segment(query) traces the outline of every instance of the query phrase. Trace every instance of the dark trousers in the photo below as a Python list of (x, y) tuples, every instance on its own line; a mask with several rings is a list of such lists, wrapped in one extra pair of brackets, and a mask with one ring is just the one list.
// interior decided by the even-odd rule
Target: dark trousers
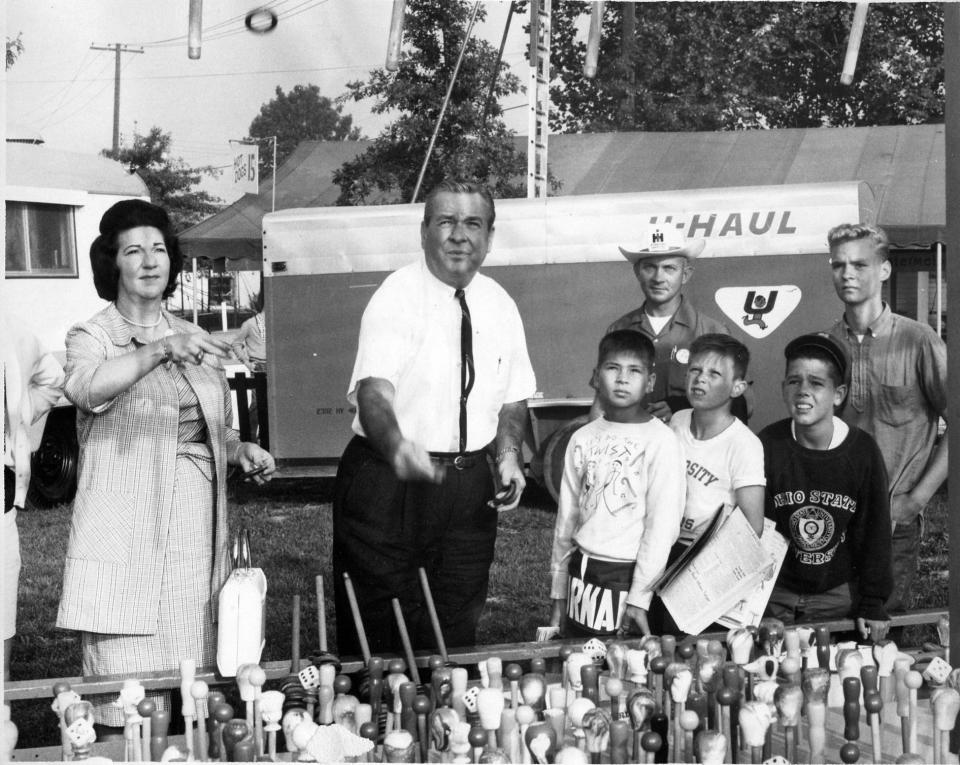
[(611, 638), (617, 636), (632, 581), (635, 562), (607, 561), (591, 557), (576, 549), (572, 554), (568, 563), (568, 574), (567, 611), (563, 620), (563, 638)]
[(4, 512), (7, 512), (13, 508), (15, 493), (15, 482), (16, 478), (15, 473), (11, 468), (4, 466), (4, 493), (5, 497), (4, 504)]
[(360, 655), (360, 647), (341, 575), (348, 572), (355, 590), (366, 636), (372, 654), (403, 652), (391, 604), (392, 597), (399, 600), (414, 650), (430, 649), (436, 645), (418, 575), (418, 567), (425, 568), (447, 646), (475, 645), (476, 626), (486, 599), (489, 569), (494, 557), (498, 512), (485, 504), (495, 493), (487, 455), (477, 455), (462, 470), (448, 464), (442, 484), (398, 481), (391, 468), (365, 438), (355, 437), (347, 446), (338, 468), (333, 509), (333, 550), (338, 648), (341, 655)]
[(787, 625), (810, 622), (847, 618), (851, 616), (853, 605), (856, 601), (855, 588), (851, 583), (845, 583), (824, 592), (809, 594), (798, 593), (778, 584), (773, 588), (764, 615), (779, 619)]
[(904, 524), (896, 522), (892, 536), (892, 554), (891, 558), (894, 588), (886, 603), (887, 612), (900, 612), (912, 607), (911, 589), (917, 573), (920, 542), (922, 530), (922, 517), (919, 516), (912, 521)]

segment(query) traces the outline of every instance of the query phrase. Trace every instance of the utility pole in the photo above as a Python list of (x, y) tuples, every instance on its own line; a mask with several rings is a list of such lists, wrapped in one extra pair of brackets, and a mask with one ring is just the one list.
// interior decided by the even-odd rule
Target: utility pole
[(116, 44), (105, 46), (98, 46), (91, 43), (90, 50), (115, 51), (115, 79), (114, 100), (113, 123), (112, 150), (115, 155), (119, 150), (119, 120), (120, 98), (120, 74), (121, 70), (120, 61), (120, 56), (121, 52), (130, 53), (144, 53), (143, 48), (136, 48), (123, 44)]
[(527, 198), (547, 198), (549, 117), (550, 48), (552, 16), (552, 0), (532, 0), (530, 4), (530, 23), (528, 93), (529, 98), (527, 163)]

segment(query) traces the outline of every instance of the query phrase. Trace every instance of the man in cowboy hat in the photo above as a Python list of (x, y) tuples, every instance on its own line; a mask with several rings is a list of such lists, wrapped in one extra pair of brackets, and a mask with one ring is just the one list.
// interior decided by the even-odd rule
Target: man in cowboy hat
[[(656, 352), (656, 378), (654, 388), (648, 397), (648, 409), (653, 414), (668, 423), (673, 412), (690, 406), (685, 394), (689, 346), (695, 338), (708, 333), (730, 334), (723, 324), (697, 311), (682, 293), (682, 289), (692, 276), (693, 268), (690, 262), (703, 252), (705, 244), (703, 239), (687, 241), (677, 229), (671, 226), (650, 226), (638, 246), (619, 248), (624, 257), (632, 264), (644, 297), (643, 305), (614, 321), (605, 331), (628, 329), (643, 333), (653, 341)], [(747, 409), (740, 396), (733, 413), (745, 420)], [(594, 414), (600, 414), (595, 403)]]

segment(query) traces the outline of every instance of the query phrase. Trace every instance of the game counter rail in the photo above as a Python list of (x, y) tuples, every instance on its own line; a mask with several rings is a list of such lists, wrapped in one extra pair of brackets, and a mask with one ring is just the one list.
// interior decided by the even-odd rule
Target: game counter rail
[[(545, 659), (558, 658), (563, 646), (577, 645), (577, 641), (552, 640), (544, 642), (531, 641), (456, 648), (449, 653), (450, 660), (462, 666), (473, 666), (495, 654), (505, 661), (522, 661), (537, 657)], [(111, 676), (52, 678), (29, 680), (9, 681), (4, 683), (4, 703), (23, 700), (46, 698), (50, 696), (53, 685), (58, 682), (66, 682), (80, 694), (108, 693), (119, 692), (126, 676)], [(891, 628), (925, 624), (935, 624), (948, 613), (945, 608), (927, 608), (891, 616)], [(165, 672), (145, 673), (139, 678), (146, 689), (170, 689), (179, 687), (180, 679), (176, 669)], [(268, 681), (280, 679), (290, 674), (292, 665), (290, 661), (274, 661), (262, 663)], [(840, 619), (796, 626), (825, 627), (830, 633), (854, 631), (855, 626), (852, 619)], [(213, 667), (197, 668), (197, 678), (212, 686), (233, 683), (233, 678), (221, 678)], [(352, 674), (364, 669), (364, 662), (358, 658), (349, 658), (342, 661), (341, 673)], [(427, 668), (434, 651), (419, 651), (415, 653), (418, 668)], [(723, 633), (703, 633), (706, 638), (723, 638)], [(392, 658), (400, 654), (385, 654), (383, 658)], [(629, 638), (625, 641), (632, 644), (637, 639)]]
[[(787, 715), (781, 711), (779, 697), (776, 708), (783, 726), (771, 724), (775, 719), (774, 691), (790, 690), (800, 696), (801, 679), (799, 655), (795, 650), (790, 663), (789, 636), (796, 647), (797, 630), (785, 630), (777, 620), (764, 620), (758, 630), (736, 629), (727, 634), (713, 632), (679, 642), (669, 637), (610, 641), (607, 645), (598, 640), (513, 643), (462, 648), (442, 655), (422, 652), (414, 654), (407, 640), (404, 645), (406, 662), (386, 656), (372, 660), (383, 669), (389, 666), (394, 683), (384, 683), (384, 703), (381, 708), (379, 691), (374, 709), (381, 712), (370, 722), (370, 705), (365, 704), (366, 733), (360, 725), (360, 713), (352, 740), (342, 749), (339, 742), (332, 744), (334, 751), (346, 752), (366, 735), (365, 746), (371, 746), (370, 739), (378, 742), (373, 752), (362, 757), (358, 761), (379, 761), (385, 743), (396, 742), (394, 734), (413, 735), (407, 746), (419, 750), (416, 759), (400, 760), (392, 747), (384, 761), (451, 762), (453, 735), (450, 728), (459, 723), (461, 761), (469, 739), (474, 761), (488, 761), (480, 758), (500, 755), (506, 739), (515, 757), (505, 760), (520, 762), (532, 743), (517, 744), (517, 731), (553, 728), (551, 758), (559, 750), (560, 761), (570, 762), (563, 757), (578, 756), (588, 750), (591, 763), (628, 761), (627, 755), (615, 756), (618, 750), (611, 742), (611, 731), (618, 725), (621, 751), (625, 752), (628, 725), (633, 724), (629, 761), (653, 761), (654, 748), (647, 747), (647, 732), (641, 737), (642, 730), (652, 731), (655, 739), (661, 741), (660, 763), (666, 750), (677, 761), (693, 761), (694, 731), (704, 762), (713, 761), (702, 750), (712, 738), (728, 741), (727, 761), (758, 762), (780, 752), (792, 761), (823, 762), (823, 752), (839, 752), (844, 762), (855, 762), (863, 752), (863, 761), (892, 762), (885, 752), (924, 750), (925, 761), (946, 762), (944, 754), (951, 750), (949, 733), (958, 713), (953, 710), (948, 728), (936, 706), (944, 699), (921, 705), (917, 705), (918, 691), (924, 678), (931, 683), (934, 697), (949, 686), (960, 710), (960, 693), (956, 692), (959, 670), (954, 673), (937, 652), (923, 654), (899, 649), (895, 645), (877, 646), (857, 646), (853, 643), (831, 644), (830, 633), (849, 633), (854, 626), (852, 620), (838, 620), (812, 625), (800, 642), (805, 646), (802, 679), (804, 698), (808, 693), (808, 676), (820, 675), (823, 702), (804, 702), (804, 723), (799, 722), (799, 710), (791, 736)], [(322, 761), (335, 761), (316, 755), (330, 742), (329, 735), (341, 736), (341, 720), (354, 718), (331, 717), (335, 689), (337, 702), (357, 704), (356, 696), (371, 698), (370, 687), (364, 688), (374, 673), (359, 659), (342, 661), (327, 652), (312, 656), (305, 664), (298, 656), (299, 646), (295, 644), (292, 661), (242, 665), (236, 678), (223, 678), (209, 668), (196, 670), (188, 660), (189, 677), (185, 684), (183, 672), (149, 673), (135, 680), (124, 677), (73, 678), (10, 682), (5, 685), (5, 699), (11, 701), (51, 697), (56, 686), (84, 695), (120, 692), (121, 700), (131, 684), (137, 685), (142, 700), (144, 691), (180, 688), (182, 698), (193, 696), (197, 706), (189, 717), (185, 707), (183, 713), (188, 729), (192, 730), (191, 715), (197, 726), (197, 734), (187, 740), (182, 736), (168, 738), (172, 744), (184, 741), (201, 750), (207, 746), (199, 744), (207, 735), (202, 719), (210, 717), (213, 729), (245, 724), (240, 709), (235, 716), (229, 704), (225, 716), (219, 715), (213, 701), (207, 702), (208, 689), (231, 684), (236, 680), (240, 695), (247, 703), (247, 745), (261, 752), (266, 751), (264, 730), (271, 730), (271, 751), (276, 761), (290, 760), (290, 756), (276, 751), (276, 733), (280, 726), (263, 727), (268, 721), (266, 698), (272, 693), (278, 706), (272, 722), (280, 721), (279, 703), (283, 700), (283, 711), (288, 714), (288, 701), (294, 707), (302, 706), (302, 700), (293, 688), (315, 689), (301, 728), (291, 734), (284, 717), (284, 734), (305, 740), (303, 731), (310, 730), (313, 748), (304, 748)], [(907, 669), (924, 670), (923, 679), (918, 671), (911, 672), (916, 678), (909, 717), (905, 707), (901, 710), (898, 692), (896, 715), (890, 707), (881, 718), (870, 705), (870, 692), (878, 699), (884, 694), (888, 705), (894, 704), (892, 658), (884, 672), (880, 648), (893, 649), (904, 664), (901, 685)], [(451, 678), (451, 672), (460, 678), (453, 685), (462, 717), (447, 726), (448, 736), (441, 745), (435, 737), (435, 717), (449, 706), (451, 685), (439, 685), (437, 677)], [(69, 751), (68, 743), (62, 742), (62, 748), (54, 746), (16, 750), (10, 756), (17, 761), (60, 759), (64, 750)], [(651, 708), (668, 721), (665, 729), (644, 728), (633, 706), (641, 696), (649, 696)], [(929, 609), (895, 617), (893, 625), (936, 623), (942, 630), (946, 616), (942, 609)], [(81, 754), (118, 759), (116, 749), (129, 760), (134, 758), (122, 742), (91, 742)], [(744, 744), (752, 725), (751, 716), (760, 710), (765, 739)], [(142, 743), (144, 760), (152, 758), (146, 747), (149, 727), (144, 717), (144, 736), (139, 738), (139, 725), (125, 735)], [(259, 706), (260, 692), (270, 680), (285, 680), (281, 690), (263, 693), (264, 707)], [(598, 750), (595, 733), (587, 732), (598, 720), (608, 743)], [(800, 726), (810, 731), (809, 749), (805, 749), (796, 733)], [(326, 714), (321, 710), (314, 721), (315, 690), (320, 687), (320, 705), (326, 703)], [(537, 677), (542, 690), (531, 694), (526, 680)], [(498, 709), (491, 724), (490, 711), (484, 720), (484, 705), (489, 710), (491, 699)], [(420, 684), (419, 672), (421, 668), (430, 670), (429, 684)], [(738, 729), (741, 753), (730, 758), (729, 741), (737, 747)], [(530, 697), (541, 699), (535, 718), (533, 708), (526, 705)], [(861, 725), (865, 725), (868, 742), (858, 748)], [(872, 688), (861, 668), (869, 664), (873, 674)], [(861, 674), (864, 678), (862, 715), (859, 700)], [(833, 682), (828, 671), (817, 668), (828, 665), (835, 671)], [(815, 729), (820, 730), (821, 744), (814, 744)], [(251, 682), (255, 687), (256, 705), (252, 705)], [(739, 689), (725, 701), (724, 693), (734, 688)], [(61, 715), (61, 733), (68, 740), (63, 719)], [(713, 688), (707, 696), (710, 676), (714, 676)], [(721, 663), (723, 668), (723, 685), (719, 683)], [(393, 712), (385, 701), (392, 696)], [(856, 699), (855, 711), (850, 712), (850, 703)], [(408, 671), (413, 683), (404, 675), (393, 675)], [(520, 661), (531, 669), (526, 675)], [(690, 711), (684, 706), (689, 693)], [(704, 672), (712, 660), (713, 671)], [(931, 707), (939, 717), (933, 722)], [(353, 761), (354, 757), (340, 756), (342, 760)], [(729, 655), (722, 645), (725, 636)], [(544, 713), (547, 697), (551, 701)], [(707, 645), (714, 649), (711, 658)], [(197, 697), (197, 685), (203, 688)], [(72, 709), (65, 718), (69, 723)], [(859, 672), (856, 681), (850, 676)], [(252, 681), (254, 671), (259, 680)], [(846, 686), (855, 681), (856, 688)], [(813, 713), (808, 715), (808, 703)], [(476, 670), (468, 673), (467, 666)], [(160, 759), (157, 752), (152, 759)]]

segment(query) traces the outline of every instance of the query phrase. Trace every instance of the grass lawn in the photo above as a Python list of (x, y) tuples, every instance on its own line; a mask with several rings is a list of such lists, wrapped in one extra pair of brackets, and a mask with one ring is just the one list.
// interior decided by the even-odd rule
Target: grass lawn
[[(335, 651), (335, 613), (332, 597), (330, 499), (331, 481), (282, 481), (263, 489), (241, 487), (231, 501), (231, 524), (245, 523), (250, 532), (254, 562), (265, 570), (268, 582), (265, 661), (287, 660), (291, 654), (291, 602), (295, 593), (301, 597), (301, 657), (319, 649), (317, 610), (314, 594), (315, 576), (322, 575), (327, 585), (327, 631), (331, 650)], [(76, 634), (54, 628), (70, 519), (68, 506), (22, 513), (18, 519), (23, 565), (20, 582), (18, 626), (10, 673), (13, 680), (80, 675), (80, 646)], [(536, 627), (548, 619), (548, 568), (554, 516), (553, 502), (536, 488), (527, 492), (521, 509), (501, 515), (495, 562), (491, 571), (489, 599), (479, 626), (479, 641), (484, 644), (533, 640)], [(938, 493), (928, 513), (926, 532), (921, 548), (920, 575), (913, 594), (915, 607), (946, 606), (948, 577), (946, 496)], [(55, 719), (47, 701), (14, 703), (13, 718), (20, 728), (20, 747), (38, 746), (58, 742)], [(935, 633), (910, 629), (905, 642), (915, 646)]]

